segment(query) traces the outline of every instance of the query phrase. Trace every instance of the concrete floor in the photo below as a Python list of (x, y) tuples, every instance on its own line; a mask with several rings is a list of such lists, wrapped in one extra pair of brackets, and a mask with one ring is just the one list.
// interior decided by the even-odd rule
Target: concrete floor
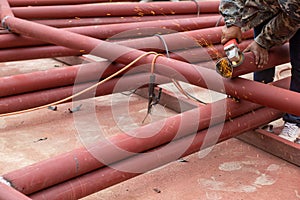
[[(179, 199), (194, 200), (263, 200), (267, 199), (278, 200), (286, 199), (291, 200), (300, 199), (300, 169), (296, 166), (271, 155), (233, 138), (215, 146), (204, 156), (203, 152), (194, 154), (184, 158), (187, 162), (176, 161), (157, 169), (84, 198), (86, 200), (120, 200), (175, 200)], [(67, 110), (72, 106), (69, 102), (58, 106), (58, 112), (45, 109), (15, 116), (0, 118), (0, 173), (4, 174), (8, 172), (63, 153), (83, 145), (75, 126), (74, 116)], [(110, 108), (110, 97), (95, 98), (97, 116), (108, 135), (116, 133), (123, 128), (117, 121)], [(147, 100), (135, 95), (128, 97), (119, 93), (114, 99), (118, 99), (118, 103), (130, 101), (130, 111), (128, 116), (118, 116), (119, 121), (129, 116), (138, 125), (146, 114)], [(145, 123), (162, 119), (175, 113), (159, 105), (154, 110), (151, 116)], [(2, 65), (2, 76), (23, 72), (16, 63)], [(44, 69), (56, 67), (61, 64), (51, 61)], [(27, 66), (26, 72), (34, 70), (32, 66)], [(121, 124), (126, 125), (126, 120)], [(83, 105), (82, 109), (87, 108)]]
[(203, 200), (264, 200), (268, 199), (277, 200), (287, 199), (292, 200), (300, 199), (300, 172), (299, 168), (293, 165), (235, 139), (231, 139), (220, 144), (216, 145), (208, 155), (202, 158), (198, 153), (192, 155), (185, 158), (186, 162), (174, 162), (161, 168), (114, 186), (85, 198), (85, 200), (99, 199), (104, 200), (108, 199), (137, 200)]

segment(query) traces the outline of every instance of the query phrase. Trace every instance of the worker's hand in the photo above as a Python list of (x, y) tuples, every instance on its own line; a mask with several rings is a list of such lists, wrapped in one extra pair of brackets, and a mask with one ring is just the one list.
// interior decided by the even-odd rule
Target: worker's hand
[(242, 33), (241, 28), (237, 26), (233, 26), (229, 27), (223, 26), (222, 31), (221, 44), (225, 44), (227, 42), (232, 39), (237, 39), (237, 41), (239, 44), (242, 40)]
[(259, 69), (268, 63), (268, 50), (260, 46), (257, 42), (253, 41), (244, 51), (245, 52), (253, 52), (253, 53), (255, 57), (255, 62)]

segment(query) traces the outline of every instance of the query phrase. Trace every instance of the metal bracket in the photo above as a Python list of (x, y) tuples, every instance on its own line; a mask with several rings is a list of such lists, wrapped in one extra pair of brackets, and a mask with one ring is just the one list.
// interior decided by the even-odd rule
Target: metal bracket
[(152, 74), (151, 73), (150, 78), (148, 90), (148, 104), (147, 113), (145, 117), (142, 122), (143, 124), (144, 122), (147, 117), (151, 112), (152, 106), (153, 106), (159, 103), (161, 97), (162, 89), (163, 88), (159, 88), (158, 94), (156, 95), (154, 91), (155, 87), (155, 76), (156, 75)]
[(151, 110), (152, 106), (153, 106), (159, 103), (162, 91), (162, 88), (159, 88), (159, 89), (157, 97), (154, 91), (155, 85), (155, 75), (153, 74), (150, 75), (150, 80), (148, 92), (149, 92), (148, 101), (148, 108), (147, 113), (150, 114), (151, 112)]

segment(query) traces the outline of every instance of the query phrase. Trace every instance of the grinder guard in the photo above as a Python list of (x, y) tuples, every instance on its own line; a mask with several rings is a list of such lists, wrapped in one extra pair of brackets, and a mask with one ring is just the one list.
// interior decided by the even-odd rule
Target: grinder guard
[(226, 54), (227, 57), (219, 59), (216, 64), (216, 71), (221, 75), (226, 78), (231, 78), (233, 73), (233, 68), (237, 67), (242, 64), (244, 60), (244, 56), (243, 54), (238, 47), (237, 40), (235, 39), (233, 39), (229, 41), (224, 45), (224, 50)]

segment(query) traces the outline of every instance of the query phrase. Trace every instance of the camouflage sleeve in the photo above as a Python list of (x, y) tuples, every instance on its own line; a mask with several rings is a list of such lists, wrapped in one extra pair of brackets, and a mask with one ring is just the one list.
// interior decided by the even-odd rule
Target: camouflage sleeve
[(258, 44), (267, 49), (271, 48), (273, 46), (277, 45), (281, 45), (288, 41), (297, 31), (300, 27), (300, 1), (298, 0), (280, 0), (282, 11), (267, 23), (260, 34), (255, 38), (255, 40)]
[(224, 18), (226, 26), (230, 26), (235, 25), (240, 27), (242, 26), (241, 22), (243, 9), (244, 7), (244, 0), (221, 0), (220, 3), (219, 10), (221, 14)]

